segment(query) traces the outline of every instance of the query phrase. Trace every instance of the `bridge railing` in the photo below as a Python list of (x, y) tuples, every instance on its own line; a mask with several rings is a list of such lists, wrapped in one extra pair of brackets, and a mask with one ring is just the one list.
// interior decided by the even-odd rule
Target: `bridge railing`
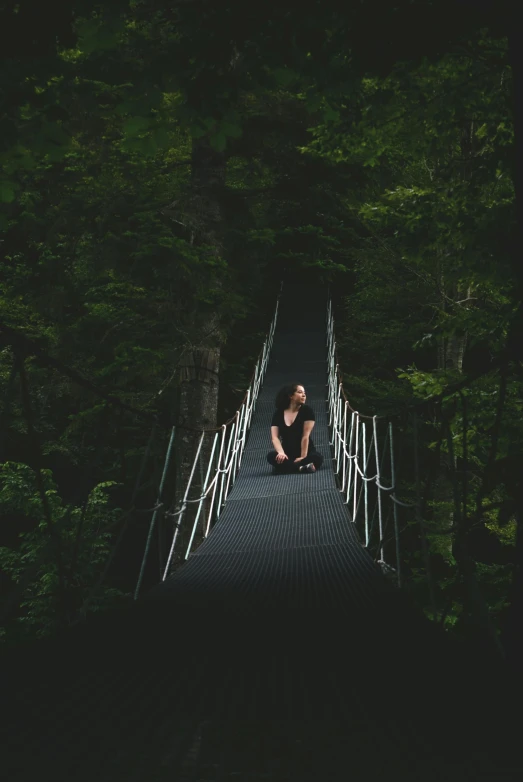
[[(366, 416), (353, 409), (345, 393), (337, 356), (332, 300), (329, 300), (327, 311), (328, 385), (329, 424), (336, 472), (340, 488), (352, 522), (357, 524), (365, 546), (376, 551), (376, 559), (385, 571), (393, 567), (398, 585), (402, 586), (400, 509), (410, 509), (419, 514), (419, 497), (413, 502), (405, 502), (397, 496), (393, 423), (378, 416)], [(387, 543), (394, 541), (394, 566), (384, 560), (391, 547)], [(391, 518), (393, 533), (389, 532)]]
[[(180, 531), (189, 506), (197, 505), (187, 545), (183, 557), (186, 561), (191, 552), (202, 512), (205, 507), (204, 538), (208, 536), (212, 523), (218, 519), (233, 486), (240, 466), (252, 417), (266, 371), (273, 342), (279, 309), (280, 291), (271, 323), (242, 402), (234, 416), (217, 429), (202, 430), (187, 483), (181, 500), (175, 510), (163, 513), (165, 517), (174, 521), (174, 529), (167, 559), (163, 568), (162, 580), (166, 579), (171, 569)], [(162, 498), (173, 450), (176, 427), (172, 428), (156, 505), (151, 521), (134, 597), (138, 599), (149, 551), (159, 514), (162, 508)], [(201, 475), (201, 490), (196, 498), (190, 496), (197, 473)], [(206, 464), (203, 464), (204, 444), (210, 440), (210, 447), (206, 449), (209, 456)]]

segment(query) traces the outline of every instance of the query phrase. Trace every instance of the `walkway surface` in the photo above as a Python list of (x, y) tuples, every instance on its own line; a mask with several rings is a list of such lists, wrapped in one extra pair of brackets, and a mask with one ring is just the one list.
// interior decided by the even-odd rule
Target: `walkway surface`
[[(406, 604), (403, 596), (387, 585), (362, 545), (344, 507), (331, 466), (326, 413), (325, 302), (318, 291), (293, 287), (283, 299), (273, 350), (238, 477), (223, 512), (207, 540), (175, 574), (150, 592), (137, 608), (124, 617), (105, 617), (96, 629), (9, 666), (10, 694), (3, 712), (10, 717), (1, 760), (6, 779), (33, 782), (133, 782), (176, 781), (325, 782), (350, 779), (363, 782), (389, 777), (416, 782), (508, 779), (492, 759), (498, 727), (491, 714), (500, 714), (497, 683), (485, 676), (485, 660), (475, 662)], [(287, 381), (303, 383), (317, 419), (313, 437), (326, 462), (317, 474), (274, 476), (266, 462), (274, 394)]]
[[(326, 406), (327, 386), (326, 301), (314, 291), (292, 289), (293, 297), (283, 295), (270, 361), (255, 411), (239, 474), (218, 522), (205, 542), (196, 551), (185, 566), (156, 590), (155, 594), (162, 597), (189, 595), (191, 600), (201, 591), (207, 600), (234, 602), (234, 610), (250, 615), (254, 608), (285, 605), (295, 613), (334, 610), (344, 613), (356, 610), (367, 612), (383, 586), (379, 572), (362, 546), (337, 487), (332, 465)], [(270, 428), (276, 392), (289, 381), (304, 384), (308, 403), (315, 411), (316, 421), (312, 436), (315, 446), (324, 456), (324, 467), (315, 474), (274, 475), (266, 460), (267, 452), (271, 449)]]

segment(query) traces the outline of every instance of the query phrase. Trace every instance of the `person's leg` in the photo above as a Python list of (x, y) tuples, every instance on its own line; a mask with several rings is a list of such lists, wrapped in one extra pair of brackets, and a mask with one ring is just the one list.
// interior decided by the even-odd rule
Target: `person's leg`
[(321, 454), (316, 451), (309, 453), (307, 457), (303, 460), (303, 465), (300, 470), (302, 472), (314, 472), (321, 467), (323, 462), (323, 458)]
[(316, 468), (317, 469), (321, 468), (321, 467), (323, 463), (323, 457), (320, 453), (316, 452), (312, 452), (307, 458), (305, 461), (308, 463), (312, 462)]
[(276, 460), (277, 453), (274, 449), (267, 454), (267, 460), (273, 468), (273, 474), (285, 474), (293, 471), (293, 465), (289, 460), (285, 460), (281, 463), (277, 463)]

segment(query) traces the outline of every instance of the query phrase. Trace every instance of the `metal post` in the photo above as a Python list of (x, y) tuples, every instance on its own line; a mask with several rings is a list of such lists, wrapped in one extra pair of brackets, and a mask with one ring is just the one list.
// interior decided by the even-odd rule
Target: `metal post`
[(346, 475), (347, 447), (347, 418), (348, 402), (345, 402), (344, 410), (343, 423), (343, 436), (342, 440), (343, 454), (342, 477), (342, 483), (341, 492), (343, 492), (345, 488)]
[(255, 368), (252, 386), (253, 386), (253, 397), (256, 398), (257, 396), (258, 374), (259, 376), (260, 361), (258, 360), (255, 366)]
[[(241, 412), (237, 411), (236, 415), (237, 423), (236, 427), (235, 440), (231, 470), (229, 477), (232, 486), (234, 484), (237, 470), (238, 456), (239, 451), (241, 448), (241, 434), (243, 422), (243, 416), (245, 408), (242, 405)], [(227, 485), (227, 492), (228, 494), (229, 485)]]
[(336, 371), (337, 365), (336, 365), (332, 374), (331, 389), (330, 405), (330, 409), (329, 426), (334, 426), (334, 413), (336, 406), (337, 401), (336, 396), (335, 385)]
[(345, 504), (348, 504), (350, 500), (352, 486), (353, 464), (354, 460), (352, 451), (353, 447), (354, 434), (355, 428), (355, 416), (358, 414), (353, 412), (351, 418), (351, 427), (349, 445), (348, 471), (347, 486), (346, 493)]
[(229, 464), (226, 480), (223, 498), (223, 504), (225, 503), (229, 493), (229, 488), (232, 480), (233, 482), (233, 474), (235, 458), (237, 451), (237, 447), (238, 417), (237, 413), (236, 416), (231, 435), (230, 466)]
[(357, 521), (356, 520), (357, 502), (357, 492), (358, 472), (357, 467), (358, 461), (359, 439), (359, 413), (356, 419), (356, 428), (355, 445), (354, 462), (353, 499), (353, 522)]
[(245, 427), (247, 431), (250, 427), (253, 412), (256, 400), (254, 396), (254, 389), (251, 387), (249, 390), (249, 397), (248, 395), (249, 406), (247, 412), (246, 421), (246, 425)]
[(202, 486), (200, 502), (198, 507), (186, 553), (184, 558), (187, 560), (191, 549), (197, 525), (206, 496), (206, 492), (215, 452), (217, 441), (219, 436), (216, 432), (214, 439), (210, 456), (206, 475)]
[(337, 439), (338, 423), (339, 405), (339, 401), (341, 394), (341, 385), (340, 383), (335, 394), (333, 409), (333, 420), (332, 424), (333, 430), (333, 442), (335, 453), (335, 460), (337, 457)]
[(367, 457), (366, 434), (366, 424), (363, 422), (362, 427), (363, 462), (364, 466), (364, 505), (365, 527), (365, 538), (366, 542), (365, 545), (368, 546), (369, 538), (368, 513), (368, 483), (366, 479), (367, 477)]
[(212, 497), (207, 522), (204, 538), (207, 537), (212, 519), (212, 515), (218, 484), (220, 480), (220, 467), (222, 459), (224, 447), (226, 430), (226, 426), (222, 424), (222, 433), (220, 447), (216, 469)]
[(173, 446), (175, 437), (175, 427), (172, 427), (171, 435), (168, 446), (159, 488), (156, 505), (157, 506), (153, 513), (150, 525), (143, 558), (134, 594), (134, 600), (138, 599), (139, 592), (143, 578), (147, 559), (154, 530), (163, 495), (163, 491), (170, 461)]
[[(388, 428), (387, 431), (383, 447), (383, 452), (381, 457), (380, 466), (380, 477), (385, 463), (385, 457), (387, 453), (386, 449), (389, 433), (388, 435)], [(373, 514), (370, 526), (370, 534), (371, 536), (373, 532), (376, 514), (378, 507), (378, 487), (377, 487), (376, 501), (374, 507)], [(375, 458), (379, 457), (375, 443)], [(376, 481), (380, 482), (377, 477), (376, 475)], [(369, 458), (370, 460), (370, 453)]]
[(337, 464), (337, 468), (336, 472), (338, 473), (341, 466), (341, 460), (342, 438), (342, 421), (343, 417), (342, 413), (343, 407), (343, 401), (341, 395), (339, 396), (338, 403), (337, 428), (338, 435), (337, 439), (338, 441)]
[(381, 480), (379, 458), (378, 438), (377, 433), (377, 416), (373, 416), (373, 426), (375, 449), (375, 455), (378, 496), (377, 498), (378, 504), (378, 511), (379, 533), (381, 543), (380, 556), (381, 561), (384, 560), (383, 537), (383, 529), (382, 506), (381, 490), (379, 487)]
[(338, 413), (339, 409), (338, 398), (338, 390), (336, 390), (334, 399), (333, 416), (333, 440), (334, 454), (334, 458), (337, 459), (337, 447), (338, 441), (337, 437), (338, 429)]
[[(334, 387), (335, 379), (334, 364), (334, 360), (332, 355), (329, 351), (327, 358), (328, 363), (329, 381), (329, 393), (328, 397), (329, 403), (329, 412), (332, 412), (332, 408), (334, 397)], [(329, 420), (329, 425), (331, 422)]]
[[(398, 588), (402, 586), (401, 562), (400, 553), (400, 541), (397, 504), (393, 500), (393, 513), (396, 548), (396, 564), (397, 580)], [(391, 471), (391, 482), (394, 488), (390, 496), (395, 499), (395, 492), (396, 482), (393, 439), (393, 429), (392, 422), (389, 422), (389, 439), (390, 449)]]
[(260, 380), (263, 375), (265, 370), (267, 351), (268, 344), (267, 343), (267, 339), (264, 343), (262, 351), (261, 363), (260, 372)]
[(331, 426), (332, 422), (332, 416), (333, 394), (333, 384), (332, 373), (329, 368), (328, 381), (328, 394), (327, 399), (329, 419), (328, 422), (328, 426)]
[(257, 398), (259, 393), (259, 389), (261, 384), (261, 358), (258, 363), (258, 370), (254, 387), (254, 394), (256, 400)]
[(238, 469), (240, 467), (245, 447), (247, 432), (249, 427), (250, 421), (250, 409), (251, 389), (249, 388), (247, 392), (247, 396), (245, 402), (245, 411), (243, 423), (242, 442), (242, 446), (240, 454)]
[(228, 463), (229, 459), (229, 455), (231, 451), (231, 447), (235, 433), (236, 421), (232, 425), (224, 461), (224, 468), (221, 476), (219, 497), (216, 512), (217, 518), (219, 518), (223, 502), (225, 502), (226, 496), (226, 491), (224, 495), (224, 485), (227, 480), (229, 473), (229, 467)]
[(335, 473), (338, 474), (340, 467), (340, 459), (341, 437), (340, 422), (341, 424), (341, 397), (339, 397), (337, 403), (336, 421), (335, 428), (335, 434), (334, 447), (336, 464), (336, 468)]
[(203, 431), (199, 442), (196, 455), (193, 464), (192, 468), (178, 517), (178, 520), (175, 524), (175, 529), (172, 543), (162, 580), (165, 580), (169, 569), (175, 545), (181, 525), (182, 518), (187, 504), (187, 500), (196, 467), (199, 457), (205, 435)]
[[(328, 397), (329, 405), (329, 415), (328, 426), (333, 430), (334, 426), (334, 407), (335, 403), (334, 396), (334, 388), (333, 383), (331, 378), (329, 398)], [(331, 431), (331, 439), (329, 439), (329, 444), (333, 447), (334, 441), (334, 431)]]

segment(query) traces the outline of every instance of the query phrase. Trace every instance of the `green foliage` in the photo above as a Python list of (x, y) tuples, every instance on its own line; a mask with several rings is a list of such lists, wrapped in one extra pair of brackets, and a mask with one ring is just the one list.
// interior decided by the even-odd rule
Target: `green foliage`
[[(25, 589), (21, 605), (22, 613), (16, 621), (22, 636), (47, 636), (55, 630), (62, 614), (58, 550), (62, 561), (72, 566), (67, 572), (67, 579), (64, 588), (70, 612), (81, 607), (92, 584), (100, 574), (109, 554), (112, 535), (107, 529), (119, 514), (119, 509), (110, 507), (110, 489), (117, 484), (113, 481), (103, 482), (94, 487), (89, 494), (85, 507), (66, 505), (59, 494), (50, 470), (43, 470), (44, 490), (57, 540), (50, 538), (47, 520), (33, 470), (25, 464), (7, 462), (0, 466), (0, 512), (5, 519), (24, 517), (32, 520), (33, 528), (27, 532), (20, 533), (16, 547), (0, 547), (0, 565), (16, 585), (21, 581), (28, 570), (34, 568), (34, 577)], [(104, 587), (96, 596), (89, 610), (100, 610), (122, 594), (119, 590)]]
[[(340, 301), (337, 316), (337, 336), (341, 367), (350, 370), (343, 379), (353, 407), (367, 414), (395, 415), (416, 404), (423, 434), (421, 443), (424, 481), (429, 483), (425, 523), (430, 548), (436, 604), (448, 628), (463, 632), (469, 608), (466, 585), (454, 545), (459, 536), (473, 560), (477, 579), (499, 630), (508, 604), (508, 586), (513, 573), (515, 529), (514, 481), (500, 481), (498, 464), (515, 464), (523, 435), (516, 386), (521, 394), (521, 379), (511, 375), (501, 421), (495, 465), (490, 463), (499, 391), (499, 375), (490, 369), (490, 362), (504, 354), (516, 309), (510, 239), (515, 219), (512, 101), (512, 80), (505, 39), (496, 40), (484, 32), (469, 38), (464, 47), (429, 62), (395, 64), (387, 76), (365, 76), (355, 83), (350, 97), (327, 88), (324, 99), (338, 115), (330, 115), (310, 128), (310, 143), (302, 147), (305, 156), (352, 167), (354, 183), (346, 208), (358, 227), (350, 256), (355, 281), (352, 293)], [(415, 526), (407, 525), (404, 542), (406, 578), (421, 605), (429, 603), (424, 564), (420, 559), (420, 541)], [(403, 427), (398, 448), (403, 455), (399, 467), (404, 481), (413, 480), (412, 430)], [(469, 372), (479, 373), (481, 378), (454, 395), (451, 388)], [(442, 415), (449, 422), (451, 449), (446, 435), (440, 440)]]
[[(396, 414), (424, 402), (422, 449), (425, 474), (435, 478), (426, 520), (437, 584), (437, 602), (447, 625), (459, 629), (466, 613), (463, 587), (453, 546), (465, 491), (470, 522), (487, 537), (473, 549), (478, 575), (497, 618), (502, 615), (514, 547), (514, 481), (499, 479), (504, 464), (514, 464), (521, 439), (521, 382), (510, 375), (493, 477), (481, 497), (479, 518), (472, 518), (491, 449), (499, 382), (489, 363), (503, 353), (516, 311), (509, 241), (515, 220), (511, 78), (506, 41), (484, 31), (470, 33), (463, 44), (409, 64), (407, 50), (396, 64), (361, 45), (354, 33), (362, 19), (375, 25), (369, 3), (342, 13), (328, 3), (290, 21), (286, 7), (242, 9), (221, 3), (168, 8), (155, 2), (116, 3), (75, 8), (75, 36), (52, 36), (44, 59), (13, 55), (0, 77), (0, 87), (7, 109), (1, 122), (0, 191), (3, 264), (0, 292), (2, 319), (102, 389), (145, 411), (155, 410), (169, 423), (176, 414), (178, 366), (186, 352), (200, 346), (203, 324), (219, 324), (214, 337), (223, 351), (221, 412), (228, 417), (241, 397), (268, 320), (275, 284), (284, 272), (330, 283), (338, 295), (337, 334), (340, 359), (352, 405), (365, 413)], [(91, 491), (77, 557), (80, 583), (66, 582), (76, 607), (105, 560), (110, 539), (96, 532), (112, 514), (109, 487), (116, 486), (128, 499), (148, 433), (138, 417), (109, 414), (97, 396), (29, 357), (25, 364), (45, 466), (46, 489), (66, 561), (82, 516), (71, 489), (92, 462)], [(11, 404), (7, 462), (2, 471), (2, 502), (18, 530), (30, 518), (34, 526), (15, 545), (2, 549), (4, 564), (14, 581), (42, 554), (43, 564), (25, 599), (22, 626), (52, 628), (59, 584), (56, 551), (44, 556), (49, 541), (32, 470), (32, 445), (17, 389)], [(445, 439), (438, 445), (437, 399), (468, 372), (483, 372), (482, 379), (462, 392), (467, 404), (466, 426), (459, 395), (450, 395), (438, 409), (449, 421), (453, 456)], [(417, 528), (407, 523), (406, 571), (422, 605), (428, 604)], [(14, 356), (9, 348), (0, 352), (0, 381), (7, 386)], [(400, 471), (410, 492), (415, 478), (405, 456)], [(404, 453), (412, 453), (412, 430), (403, 425)], [(465, 427), (467, 440), (467, 487), (462, 487)], [(408, 14), (432, 10), (432, 4), (413, 3)]]
[(451, 382), (456, 380), (456, 375), (448, 372), (443, 371), (423, 372), (412, 366), (405, 371), (398, 371), (398, 379), (406, 379), (411, 385), (413, 393), (416, 397), (427, 400), (432, 398), (441, 396)]

